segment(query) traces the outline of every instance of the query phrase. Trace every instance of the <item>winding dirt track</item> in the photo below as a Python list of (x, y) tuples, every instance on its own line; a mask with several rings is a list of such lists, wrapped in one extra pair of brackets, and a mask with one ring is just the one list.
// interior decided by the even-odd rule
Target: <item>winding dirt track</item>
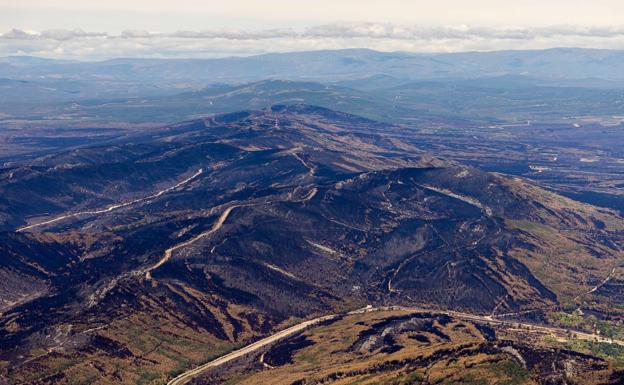
[(154, 265), (149, 268), (145, 270), (145, 276), (147, 280), (151, 279), (151, 272), (156, 269), (160, 267), (172, 258), (173, 252), (179, 249), (183, 248), (192, 244), (201, 239), (209, 236), (219, 230), (223, 225), (232, 211), (238, 207), (247, 206), (245, 205), (234, 205), (225, 209), (218, 219), (213, 225), (211, 229), (200, 234), (184, 242), (175, 245), (165, 250), (163, 257)]
[[(176, 250), (181, 249), (213, 234), (221, 228), (233, 210), (237, 208), (272, 204), (275, 201), (265, 201), (267, 202), (245, 203), (237, 204), (227, 207), (213, 225), (210, 230), (203, 232), (196, 236), (188, 240), (173, 246), (165, 250), (162, 258), (154, 265), (144, 270), (145, 278), (149, 280), (151, 279), (151, 272), (160, 267), (170, 260)], [(314, 197), (318, 190), (315, 186), (301, 199), (293, 202), (305, 203)]]
[(157, 198), (188, 183), (202, 174), (204, 170), (201, 167), (196, 173), (173, 186), (159, 191), (151, 195), (133, 200), (112, 205), (102, 209), (77, 212), (56, 217), (52, 219), (18, 228), (15, 232), (21, 232), (58, 222), (67, 219), (85, 215), (95, 215), (107, 213), (117, 209), (133, 205), (148, 200)]

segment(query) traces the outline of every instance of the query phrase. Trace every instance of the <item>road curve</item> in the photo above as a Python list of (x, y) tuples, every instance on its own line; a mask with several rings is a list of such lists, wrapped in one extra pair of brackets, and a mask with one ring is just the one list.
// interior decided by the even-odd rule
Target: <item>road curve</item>
[(165, 250), (163, 257), (154, 265), (145, 270), (145, 279), (151, 279), (151, 272), (156, 269), (160, 267), (164, 264), (171, 259), (173, 252), (179, 249), (183, 248), (192, 244), (201, 239), (211, 235), (220, 229), (223, 225), (232, 211), (237, 207), (248, 206), (246, 205), (234, 205), (225, 209), (218, 219), (213, 225), (210, 230), (203, 232), (196, 236), (184, 242), (175, 245)]
[[(170, 260), (174, 253), (172, 252), (190, 245), (200, 240), (213, 234), (221, 228), (233, 210), (238, 208), (258, 206), (259, 205), (275, 203), (273, 201), (266, 201), (268, 202), (246, 203), (236, 204), (227, 207), (210, 229), (188, 240), (173, 246), (165, 250), (162, 258), (154, 265), (141, 271), (145, 273), (145, 278), (149, 280), (151, 279), (151, 272), (157, 269)], [(312, 198), (316, 193), (318, 189), (314, 188), (299, 202), (304, 202)]]

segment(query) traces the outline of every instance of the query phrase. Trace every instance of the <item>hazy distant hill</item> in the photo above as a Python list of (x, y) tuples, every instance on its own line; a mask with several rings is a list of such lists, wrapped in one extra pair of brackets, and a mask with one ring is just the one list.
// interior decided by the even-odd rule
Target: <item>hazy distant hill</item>
[(75, 79), (145, 82), (181, 81), (202, 82), (246, 82), (268, 78), (317, 80), (324, 81), (354, 79), (380, 74), (409, 79), (425, 79), (455, 77), (469, 78), (513, 74), (549, 79), (572, 79), (599, 78), (609, 80), (624, 80), (624, 51), (561, 48), (535, 51), (513, 51), (419, 54), (395, 52), (389, 53), (363, 49), (270, 54), (247, 57), (212, 59), (117, 59), (95, 62), (62, 61), (38, 59), (27, 57), (12, 57), (0, 59), (0, 77), (19, 79), (35, 79), (41, 77), (63, 77)]
[(440, 124), (444, 126), (466, 126), (469, 120), (488, 124), (492, 121), (556, 120), (570, 116), (597, 115), (624, 115), (624, 93), (621, 88), (603, 87), (606, 81), (566, 82), (547, 81), (532, 77), (517, 75), (508, 75), (470, 79), (456, 78), (413, 80), (382, 75), (365, 78), (326, 83), (272, 79), (240, 84), (221, 84), (183, 92), (165, 91), (165, 87), (153, 88), (153, 95), (136, 96), (147, 89), (137, 84), (128, 85), (123, 93), (110, 97), (115, 89), (126, 87), (121, 83), (114, 85), (97, 82), (90, 88), (87, 82), (0, 80), (0, 113), (11, 119), (42, 120), (71, 120), (75, 122), (172, 122), (195, 118), (211, 114), (269, 107), (274, 104), (306, 103), (316, 105), (380, 120), (413, 125), (426, 124)]
[(361, 49), (347, 50), (301, 52), (215, 59), (117, 59), (95, 62), (85, 62), (23, 57), (0, 57), (0, 118), (11, 120), (69, 120), (87, 122), (171, 122), (198, 117), (206, 114), (267, 107), (276, 103), (303, 103), (319, 105), (380, 120), (417, 122), (427, 119), (480, 119), (521, 120), (578, 115), (620, 115), (622, 111), (622, 90), (624, 86), (624, 50), (553, 49), (540, 51), (510, 51), (439, 54), (387, 53)]

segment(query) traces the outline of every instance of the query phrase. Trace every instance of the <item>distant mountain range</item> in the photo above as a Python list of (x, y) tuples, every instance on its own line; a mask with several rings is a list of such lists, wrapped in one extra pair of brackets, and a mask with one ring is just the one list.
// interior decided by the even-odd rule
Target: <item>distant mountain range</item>
[(85, 62), (25, 57), (0, 57), (0, 119), (5, 120), (144, 123), (177, 121), (196, 118), (208, 114), (269, 107), (274, 104), (304, 103), (322, 106), (379, 120), (414, 124), (426, 120), (456, 123), (468, 119), (477, 121), (485, 119), (507, 121), (539, 119), (559, 119), (571, 116), (596, 115), (622, 115), (624, 111), (624, 51), (573, 49), (562, 48), (539, 51), (513, 51), (436, 54), (387, 53), (361, 49), (288, 53), (218, 59), (118, 59), (95, 62)]
[(417, 80), (401, 79), (384, 75), (375, 75), (367, 78), (323, 83), (315, 82), (272, 79), (240, 84), (223, 84), (162, 95), (160, 90), (153, 95), (139, 96), (127, 95), (140, 92), (141, 87), (127, 88), (125, 94), (110, 96), (122, 83), (114, 85), (94, 83), (91, 88), (87, 82), (74, 83), (56, 79), (56, 86), (47, 81), (0, 80), (0, 117), (8, 120), (59, 121), (84, 124), (88, 122), (117, 123), (173, 122), (201, 117), (211, 114), (269, 107), (274, 104), (304, 103), (321, 106), (378, 120), (412, 125), (473, 126), (495, 121), (559, 120), (577, 116), (624, 115), (624, 92), (621, 88), (603, 87), (604, 81), (591, 86), (571, 81), (563, 85), (551, 80), (547, 81), (518, 75), (507, 75), (474, 79), (439, 79)]
[(117, 59), (94, 62), (66, 61), (28, 57), (10, 57), (0, 58), (0, 77), (24, 80), (59, 79), (141, 83), (161, 83), (165, 80), (172, 82), (211, 83), (249, 82), (270, 78), (293, 80), (332, 81), (358, 79), (380, 74), (410, 80), (450, 78), (477, 78), (486, 76), (519, 75), (552, 80), (592, 79), (597, 78), (610, 81), (624, 81), (624, 51), (565, 48), (544, 50), (418, 54), (398, 52), (381, 52), (364, 49), (357, 49), (266, 54), (255, 56), (212, 59)]

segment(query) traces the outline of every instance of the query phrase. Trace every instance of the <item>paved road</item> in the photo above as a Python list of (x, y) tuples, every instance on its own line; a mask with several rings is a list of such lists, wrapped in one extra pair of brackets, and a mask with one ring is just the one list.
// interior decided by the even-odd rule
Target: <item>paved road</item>
[[(456, 318), (496, 325), (516, 326), (529, 333), (541, 333), (552, 334), (562, 336), (571, 335), (574, 339), (592, 340), (624, 346), (624, 341), (609, 338), (594, 334), (561, 328), (538, 325), (513, 321), (500, 320), (490, 316), (484, 316), (452, 311), (431, 311), (437, 313), (443, 313)], [(403, 308), (398, 308), (401, 310), (406, 310), (423, 311), (423, 309)]]
[[(522, 327), (525, 332), (532, 333), (548, 333), (558, 335), (566, 335), (571, 334), (575, 339), (592, 340), (596, 340), (601, 342), (612, 343), (624, 346), (624, 341), (610, 339), (598, 335), (559, 328), (516, 322), (498, 320), (490, 316), (485, 316), (447, 310), (434, 310), (421, 308), (397, 306), (393, 306), (374, 308), (370, 306), (347, 313), (346, 315), (358, 314), (375, 311), (391, 311), (430, 312), (436, 314), (445, 314), (460, 319), (496, 325), (505, 325)], [(281, 331), (247, 346), (190, 370), (169, 381), (166, 385), (183, 385), (208, 370), (249, 354), (278, 341), (282, 339), (293, 335), (319, 323), (336, 318), (339, 315), (328, 315), (304, 322)]]
[(168, 382), (167, 385), (181, 385), (185, 384), (195, 377), (209, 369), (215, 367), (222, 365), (228, 362), (246, 355), (266, 346), (276, 342), (286, 337), (290, 336), (320, 323), (324, 321), (333, 319), (337, 315), (330, 315), (303, 322), (274, 334), (268, 337), (251, 344), (243, 348), (232, 352), (221, 357), (190, 370), (182, 374)]

